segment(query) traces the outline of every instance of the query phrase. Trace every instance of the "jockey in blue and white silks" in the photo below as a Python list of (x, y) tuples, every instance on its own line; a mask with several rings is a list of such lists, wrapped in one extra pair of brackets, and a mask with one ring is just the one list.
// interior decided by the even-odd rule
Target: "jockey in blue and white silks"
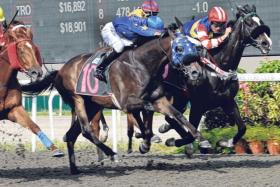
[(125, 47), (133, 46), (135, 40), (139, 37), (143, 37), (160, 36), (162, 32), (164, 26), (163, 22), (159, 17), (150, 15), (156, 15), (152, 12), (159, 13), (159, 7), (157, 3), (153, 0), (150, 1), (144, 1), (144, 2), (140, 11), (147, 12), (150, 10), (150, 14), (144, 13), (146, 14), (139, 14), (138, 16), (137, 12), (124, 17), (119, 17), (115, 18), (112, 22), (107, 23), (102, 29), (101, 34), (103, 39), (106, 44), (113, 48), (113, 50), (106, 54), (105, 58), (103, 60), (97, 68), (94, 76), (100, 80), (106, 81), (105, 77), (104, 72), (107, 66), (122, 53)]
[[(131, 17), (119, 17), (114, 19), (112, 23), (115, 29), (117, 34), (119, 35), (121, 39), (129, 40), (129, 42), (133, 43), (132, 41), (136, 39), (140, 36), (149, 37), (155, 36), (161, 34), (164, 26), (163, 23), (159, 17), (155, 16), (150, 17), (147, 19), (133, 16)], [(121, 46), (115, 46), (115, 48), (114, 48), (117, 52), (121, 52), (123, 47), (123, 46), (119, 45)]]

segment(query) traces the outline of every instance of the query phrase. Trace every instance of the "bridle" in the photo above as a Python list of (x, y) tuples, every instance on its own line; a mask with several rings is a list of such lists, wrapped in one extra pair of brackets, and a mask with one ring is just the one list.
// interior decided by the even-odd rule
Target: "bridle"
[[(6, 62), (10, 64), (13, 69), (18, 70), (22, 72), (27, 72), (27, 71), (21, 64), (17, 58), (17, 52), (16, 54), (17, 46), (18, 44), (24, 42), (28, 42), (31, 46), (36, 48), (36, 51), (38, 51), (37, 46), (32, 45), (32, 39), (27, 37), (25, 38), (17, 38), (12, 34), (8, 33), (8, 31), (5, 33), (9, 35), (16, 41), (8, 41), (8, 43), (2, 48), (5, 48), (1, 51), (0, 56), (0, 58), (4, 60)], [(12, 32), (16, 29), (22, 27), (26, 27), (23, 25), (17, 25), (12, 28), (11, 27)], [(41, 65), (40, 58), (39, 60), (39, 65)], [(6, 55), (9, 58), (5, 58)], [(36, 56), (37, 60), (38, 59), (37, 57), (37, 53)], [(7, 55), (4, 54), (7, 53)], [(39, 53), (38, 55), (40, 55)]]
[[(257, 48), (261, 48), (261, 44), (259, 44), (259, 42), (255, 39), (254, 39), (252, 35), (252, 31), (249, 30), (248, 27), (245, 26), (246, 20), (247, 19), (250, 17), (251, 17), (255, 16), (259, 18), (259, 16), (255, 13), (257, 12), (250, 12), (252, 13), (248, 13), (244, 15), (241, 15), (239, 19), (240, 19), (241, 25), (241, 29), (242, 33), (244, 33), (243, 37), (242, 38), (242, 45), (245, 47), (252, 46)], [(259, 28), (257, 27), (262, 27), (262, 25), (260, 25), (253, 29)], [(246, 38), (244, 37), (247, 36)]]

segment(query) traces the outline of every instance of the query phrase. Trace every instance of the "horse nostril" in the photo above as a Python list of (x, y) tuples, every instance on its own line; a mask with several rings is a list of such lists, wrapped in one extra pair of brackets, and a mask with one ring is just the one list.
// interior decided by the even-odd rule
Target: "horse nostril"
[(265, 41), (264, 41), (260, 44), (264, 47), (268, 47), (270, 45)]
[(197, 77), (199, 73), (197, 72), (199, 71), (193, 71), (191, 72), (192, 76), (196, 76)]

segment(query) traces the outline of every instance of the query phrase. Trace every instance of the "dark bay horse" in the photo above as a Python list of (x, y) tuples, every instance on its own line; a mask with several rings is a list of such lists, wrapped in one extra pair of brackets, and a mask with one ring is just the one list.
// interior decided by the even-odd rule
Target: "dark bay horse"
[(37, 46), (33, 42), (33, 37), (31, 29), (26, 27), (22, 22), (14, 21), (9, 27), (4, 34), (5, 41), (5, 45), (1, 48), (0, 55), (0, 120), (8, 119), (13, 122), (17, 123), (26, 128), (27, 128), (35, 134), (43, 139), (43, 143), (46, 142), (48, 143), (46, 147), (52, 151), (54, 151), (52, 156), (63, 156), (63, 153), (59, 150), (57, 148), (48, 138), (42, 131), (38, 125), (31, 120), (28, 114), (25, 110), (22, 105), (22, 92), (17, 77), (18, 71), (24, 72), (28, 76), (34, 81), (38, 79), (42, 76), (41, 62), (41, 58)]
[[(233, 140), (229, 140), (228, 142), (220, 142), (222, 146), (231, 147), (243, 136), (246, 130), (246, 126), (241, 119), (238, 108), (234, 100), (235, 95), (238, 91), (238, 81), (234, 81), (229, 84), (224, 84), (213, 71), (203, 64), (193, 63), (189, 66), (184, 66), (187, 81), (184, 81), (182, 77), (177, 75), (181, 73), (177, 70), (170, 68), (169, 75), (165, 81), (164, 87), (169, 99), (173, 104), (173, 106), (183, 114), (186, 109), (187, 103), (191, 101), (190, 122), (197, 128), (203, 114), (203, 113), (216, 107), (222, 107), (227, 114), (232, 118), (233, 118), (238, 126), (238, 131)], [(270, 31), (268, 27), (263, 22), (256, 13), (256, 9), (254, 5), (251, 7), (246, 5), (242, 7), (237, 7), (236, 19), (233, 23), (233, 32), (225, 43), (220, 47), (209, 51), (210, 53), (209, 58), (225, 71), (236, 70), (238, 66), (244, 50), (246, 46), (251, 45), (259, 49), (263, 54), (267, 54), (270, 51), (272, 43), (269, 37)], [(166, 141), (166, 146), (181, 146), (190, 143), (194, 140), (192, 136), (179, 126), (176, 121), (166, 116), (166, 121), (170, 124), (165, 124), (158, 129), (163, 133), (173, 128), (178, 132), (183, 139), (176, 140), (171, 138)], [(128, 131), (127, 133), (129, 138), (128, 151), (130, 151), (132, 142), (131, 140), (134, 131), (133, 127), (136, 121), (132, 114), (128, 114)], [(143, 115), (147, 127), (152, 133), (152, 117), (153, 113), (149, 112)], [(95, 118), (95, 123), (92, 123), (93, 126), (99, 126), (99, 119)], [(182, 25), (180, 22), (178, 25)]]
[[(246, 133), (246, 126), (242, 119), (237, 105), (234, 98), (237, 93), (239, 88), (239, 84), (237, 80), (224, 84), (215, 74), (215, 73), (202, 63), (192, 63), (190, 66), (195, 66), (191, 72), (186, 73), (187, 80), (190, 81), (188, 84), (189, 99), (185, 97), (185, 101), (189, 100), (191, 104), (189, 120), (197, 128), (202, 116), (207, 110), (210, 110), (216, 107), (221, 107), (227, 115), (234, 120), (238, 127), (238, 132), (233, 138), (227, 141), (221, 141), (220, 146), (231, 147)], [(235, 71), (238, 66), (244, 50), (246, 46), (250, 45), (259, 49), (261, 53), (266, 54), (271, 50), (272, 42), (270, 38), (269, 39), (270, 32), (269, 28), (265, 25), (256, 12), (256, 7), (254, 6), (245, 5), (237, 7), (236, 19), (233, 24), (233, 31), (227, 41), (220, 47), (209, 51), (208, 58), (215, 62), (220, 68), (226, 71), (232, 70)], [(167, 117), (168, 124), (165, 125), (160, 128), (162, 132), (165, 132), (172, 128), (173, 128), (184, 138), (176, 140), (172, 138), (165, 143), (170, 146), (181, 146), (191, 142), (194, 140), (192, 136), (179, 126), (177, 124), (174, 120)], [(183, 113), (186, 102), (182, 102), (184, 98), (180, 97), (177, 97), (179, 93), (173, 92), (171, 89), (171, 96), (173, 93), (175, 105), (173, 106)], [(191, 81), (192, 75), (196, 75), (200, 74), (196, 77), (200, 77), (198, 82)], [(180, 100), (177, 103), (176, 100)]]
[(170, 63), (171, 53), (171, 42), (174, 36), (170, 33), (160, 38), (152, 40), (135, 49), (126, 51), (114, 61), (109, 70), (109, 80), (112, 90), (112, 95), (107, 97), (93, 96), (83, 96), (75, 93), (75, 88), (80, 71), (84, 63), (94, 54), (81, 54), (71, 59), (58, 71), (53, 71), (42, 80), (21, 87), (25, 93), (39, 93), (46, 89), (55, 87), (62, 97), (64, 101), (70, 105), (72, 110), (72, 124), (64, 139), (67, 143), (71, 173), (74, 174), (79, 172), (75, 164), (74, 145), (77, 138), (80, 133), (92, 142), (108, 156), (113, 159), (117, 156), (110, 148), (99, 141), (92, 131), (89, 120), (100, 114), (100, 109), (105, 108), (118, 109), (135, 114), (134, 116), (144, 132), (144, 140), (140, 147), (140, 151), (147, 152), (150, 147), (151, 132), (146, 127), (139, 115), (139, 111), (144, 110), (153, 110), (176, 120), (182, 127), (187, 129), (195, 137), (199, 139), (203, 138), (197, 130), (187, 121), (185, 117), (172, 106), (165, 97), (163, 87), (161, 84), (161, 71), (166, 63)]

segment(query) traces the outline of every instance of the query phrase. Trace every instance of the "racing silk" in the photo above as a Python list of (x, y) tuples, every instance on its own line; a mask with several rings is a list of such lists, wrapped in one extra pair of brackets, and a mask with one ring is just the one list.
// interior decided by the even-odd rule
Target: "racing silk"
[(136, 16), (141, 18), (145, 18), (146, 16), (145, 12), (141, 9), (143, 8), (138, 7), (140, 8), (138, 8), (134, 10), (130, 13), (129, 14), (128, 16), (131, 17), (132, 16)]
[(198, 20), (193, 20), (189, 22), (186, 22), (183, 26), (183, 30), (185, 34), (193, 38), (197, 39), (201, 42), (202, 46), (206, 48), (206, 49), (210, 49), (218, 47), (223, 41), (221, 37), (215, 38), (213, 38), (213, 32), (212, 32), (210, 23), (208, 20), (208, 16), (205, 17)]
[(147, 27), (147, 19), (145, 18), (141, 18), (136, 16), (133, 16), (129, 17), (118, 17), (113, 20), (113, 25), (118, 35), (119, 35), (127, 39), (132, 40), (136, 39), (140, 36), (149, 37), (151, 37), (155, 35), (155, 32), (161, 32), (161, 31), (151, 28)]

